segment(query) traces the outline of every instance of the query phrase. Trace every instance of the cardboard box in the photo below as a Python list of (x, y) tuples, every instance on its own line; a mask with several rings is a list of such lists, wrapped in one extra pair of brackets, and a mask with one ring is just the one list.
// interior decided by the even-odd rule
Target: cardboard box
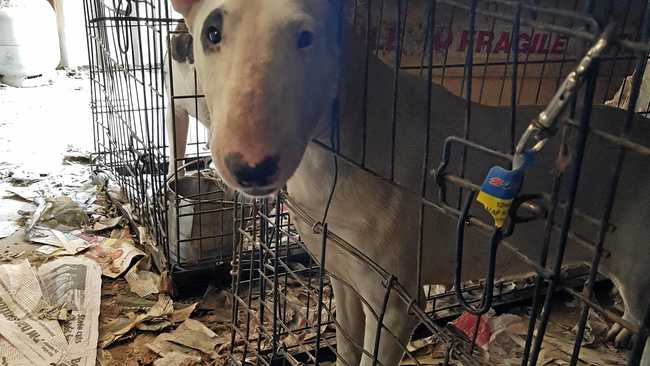
[[(427, 65), (429, 47), (433, 47), (433, 80), (457, 95), (465, 95), (464, 67), (471, 38), (469, 30), (470, 11), (445, 4), (436, 4), (432, 42), (426, 39), (430, 1), (423, 0), (402, 1), (402, 26), (406, 25), (402, 43), (402, 67), (414, 73), (427, 72), (419, 68)], [(584, 55), (589, 46), (588, 42), (565, 33), (522, 25), (519, 34), (519, 54), (517, 86), (517, 99), (519, 104), (547, 104), (564, 78)], [(472, 100), (488, 105), (509, 105), (511, 100), (513, 70), (511, 52), (514, 26), (513, 21), (497, 19), (491, 16), (477, 14), (473, 48)], [(397, 1), (378, 1), (373, 3), (370, 42), (373, 51), (384, 61), (394, 65), (398, 41), (397, 20)], [(634, 66), (631, 52), (619, 52), (615, 47), (601, 64), (595, 101), (603, 103), (614, 95), (624, 78), (632, 73)], [(625, 25), (625, 33), (633, 37), (639, 31), (643, 16), (641, 0), (622, 0), (616, 2), (596, 1), (595, 18), (605, 24), (608, 18)], [(566, 17), (523, 11), (522, 18), (573, 28), (584, 28), (585, 23)], [(583, 9), (583, 0), (541, 0), (540, 6), (566, 10)], [(514, 8), (479, 1), (480, 8), (514, 19)], [(356, 7), (356, 28), (358, 33), (365, 36), (367, 24), (367, 8)]]

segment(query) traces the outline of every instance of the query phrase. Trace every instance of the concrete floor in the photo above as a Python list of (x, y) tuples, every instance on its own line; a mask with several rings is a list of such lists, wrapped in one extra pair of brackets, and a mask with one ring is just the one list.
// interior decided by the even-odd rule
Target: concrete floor
[(64, 71), (59, 71), (53, 78), (51, 85), (33, 88), (15, 88), (0, 84), (0, 169), (4, 170), (10, 168), (41, 173), (55, 173), (60, 169), (62, 156), (68, 145), (87, 150), (92, 150), (92, 128), (90, 108), (90, 82), (85, 76), (68, 77)]
[[(88, 180), (89, 169), (87, 165), (64, 165), (63, 157), (68, 149), (91, 151), (93, 146), (90, 104), (89, 79), (83, 74), (68, 76), (65, 71), (59, 71), (51, 76), (50, 85), (32, 88), (14, 88), (0, 83), (0, 225), (7, 222), (13, 222), (21, 218), (21, 212), (29, 212), (34, 210), (34, 204), (8, 191), (22, 188), (33, 191), (37, 188), (53, 195), (64, 192)], [(24, 249), (24, 242), (21, 229), (14, 235), (5, 239), (0, 239), (0, 255)], [(38, 182), (28, 188), (16, 182), (22, 180)]]

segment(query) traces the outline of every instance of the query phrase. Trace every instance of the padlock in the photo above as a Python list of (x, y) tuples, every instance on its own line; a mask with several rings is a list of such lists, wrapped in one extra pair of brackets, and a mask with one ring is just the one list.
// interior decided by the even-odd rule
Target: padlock
[(499, 228), (503, 227), (508, 216), (510, 208), (514, 200), (518, 195), (521, 189), (523, 182), (525, 170), (533, 163), (533, 153), (526, 152), (515, 159), (515, 164), (516, 168), (512, 170), (508, 170), (498, 166), (492, 167), (489, 171), (485, 179), (477, 196), (476, 201), (482, 204), (486, 211), (493, 217), (495, 227)]

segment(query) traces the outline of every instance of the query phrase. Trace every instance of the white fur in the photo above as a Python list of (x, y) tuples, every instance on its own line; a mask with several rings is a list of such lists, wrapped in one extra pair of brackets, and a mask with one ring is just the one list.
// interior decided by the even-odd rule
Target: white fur
[[(210, 125), (209, 113), (204, 99), (191, 96), (200, 96), (203, 92), (198, 82), (195, 86), (195, 75), (194, 66), (188, 62), (179, 62), (166, 55), (164, 70), (167, 101), (165, 121), (169, 146), (169, 160), (168, 177), (173, 176), (177, 170), (179, 176), (184, 175), (185, 171), (182, 166), (186, 151), (190, 116), (198, 120), (204, 126), (209, 129)], [(172, 97), (188, 96), (190, 98), (174, 98)], [(173, 91), (171, 90), (173, 77)], [(169, 61), (171, 58), (171, 66)]]

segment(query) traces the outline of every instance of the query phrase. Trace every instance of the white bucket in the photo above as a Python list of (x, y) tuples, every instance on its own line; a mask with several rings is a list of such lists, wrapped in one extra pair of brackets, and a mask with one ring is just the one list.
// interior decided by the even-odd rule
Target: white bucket
[(55, 70), (60, 62), (60, 56), (59, 43), (55, 13), (50, 4), (44, 0), (0, 0), (0, 75), (16, 78), (38, 76)]

